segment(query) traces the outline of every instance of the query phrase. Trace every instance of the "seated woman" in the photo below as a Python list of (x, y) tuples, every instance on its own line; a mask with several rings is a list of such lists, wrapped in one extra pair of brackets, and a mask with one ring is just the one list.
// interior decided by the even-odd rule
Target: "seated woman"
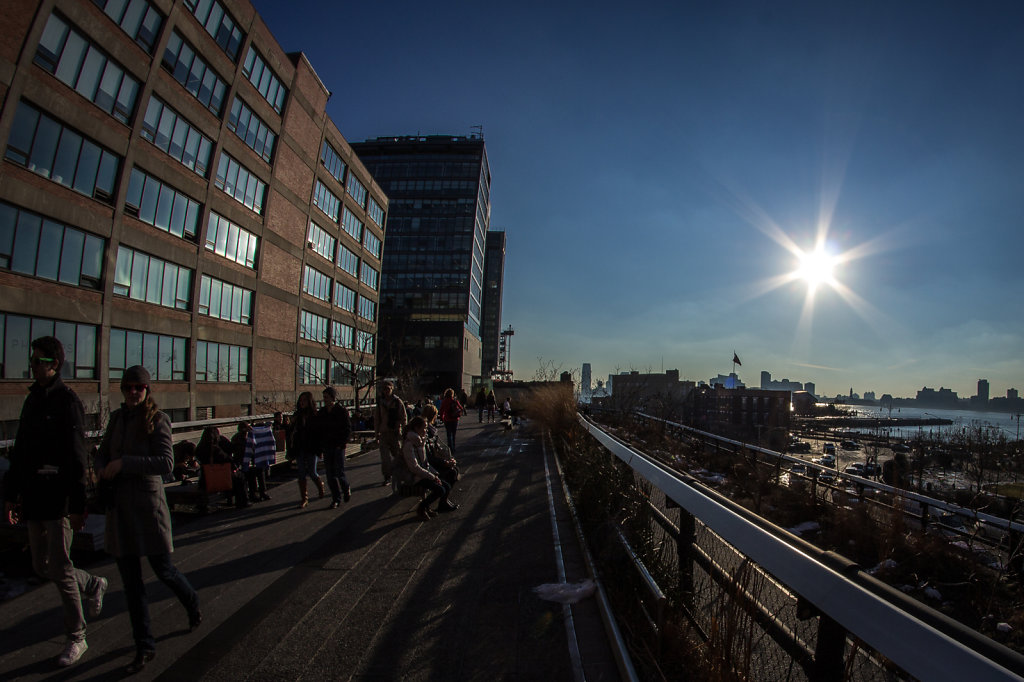
[[(430, 403), (423, 407), (422, 416), (427, 421), (427, 433), (425, 441), (426, 462), (452, 490), (459, 479), (459, 473), (456, 460), (451, 456), (451, 452), (438, 436), (438, 429), (435, 424), (438, 414), (437, 408)], [(439, 507), (441, 511), (452, 511), (460, 507), (447, 498)]]
[(437, 513), (430, 509), (430, 505), (436, 500), (440, 498), (439, 511), (451, 510), (451, 506), (447, 505), (450, 487), (437, 476), (429, 471), (426, 467), (425, 441), (427, 430), (426, 422), (422, 416), (412, 417), (408, 424), (402, 450), (402, 461), (397, 464), (412, 476), (414, 484), (428, 491), (427, 497), (417, 506), (417, 513), (421, 519), (425, 521), (430, 519)]
[(174, 445), (173, 449), (175, 465), (172, 473), (175, 480), (187, 483), (189, 478), (198, 476), (200, 470), (200, 466), (196, 458), (196, 445), (190, 441), (182, 441)]

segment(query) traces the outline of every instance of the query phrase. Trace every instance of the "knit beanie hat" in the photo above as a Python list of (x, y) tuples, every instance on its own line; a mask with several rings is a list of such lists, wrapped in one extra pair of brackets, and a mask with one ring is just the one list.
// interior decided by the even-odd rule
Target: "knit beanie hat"
[(130, 384), (144, 384), (148, 386), (151, 380), (151, 376), (147, 369), (141, 365), (135, 365), (125, 370), (121, 379), (121, 385)]
[(323, 394), (325, 396), (329, 396), (332, 400), (336, 400), (337, 397), (336, 390), (333, 386), (329, 386), (324, 389)]

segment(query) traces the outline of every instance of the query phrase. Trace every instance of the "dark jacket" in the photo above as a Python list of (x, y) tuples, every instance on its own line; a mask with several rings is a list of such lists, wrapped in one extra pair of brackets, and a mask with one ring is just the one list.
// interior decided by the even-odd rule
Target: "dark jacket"
[(294, 456), (309, 455), (318, 455), (320, 451), (320, 441), (317, 431), (317, 413), (311, 409), (307, 412), (295, 411), (291, 421), (291, 432), (288, 437), (291, 451)]
[(169, 420), (163, 412), (156, 412), (153, 434), (146, 434), (142, 407), (131, 410), (123, 407), (112, 414), (97, 455), (95, 465), (98, 472), (114, 459), (122, 459), (122, 470), (114, 479), (113, 506), (107, 510), (105, 544), (106, 550), (114, 556), (144, 556), (168, 553), (173, 550), (171, 521), (164, 491), (162, 476), (172, 470), (173, 462), (171, 428)]
[(351, 432), (351, 423), (348, 411), (344, 406), (336, 402), (329, 411), (326, 406), (320, 408), (318, 413), (319, 431), (321, 446), (324, 450), (336, 448), (344, 449), (349, 440)]
[(84, 409), (77, 395), (57, 376), (47, 387), (35, 383), (31, 386), (23, 407), (10, 461), (10, 468), (4, 479), (4, 499), (11, 502), (20, 502), (22, 506), (21, 515), (24, 520), (54, 520), (70, 514), (84, 514), (86, 498), (86, 475), (88, 451), (84, 430)]

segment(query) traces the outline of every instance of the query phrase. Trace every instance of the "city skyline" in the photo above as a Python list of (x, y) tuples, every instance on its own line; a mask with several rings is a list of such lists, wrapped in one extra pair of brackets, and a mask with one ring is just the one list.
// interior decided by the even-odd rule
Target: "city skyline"
[[(1024, 385), (1023, 233), (1019, 228), (1019, 197), (1024, 184), (1021, 90), (1010, 86), (1024, 60), (1024, 7), (1014, 3), (910, 2), (878, 7), (849, 2), (773, 5), (734, 1), (707, 6), (646, 2), (627, 12), (610, 3), (566, 3), (551, 7), (434, 5), (384, 2), (333, 8), (300, 1), (283, 5), (262, 0), (255, 4), (285, 49), (306, 51), (328, 89), (346, 93), (329, 100), (328, 110), (350, 142), (383, 135), (470, 134), (482, 124), (493, 172), (492, 227), (506, 230), (508, 240), (502, 325), (516, 328), (510, 360), (517, 379), (531, 379), (543, 361), (562, 370), (579, 370), (578, 356), (590, 358), (597, 377), (619, 370), (676, 367), (686, 376), (707, 377), (728, 372), (734, 348), (747, 367), (772, 367), (777, 376), (813, 376), (821, 394), (846, 393), (851, 386), (908, 396), (942, 376), (941, 384), (967, 394), (980, 377), (993, 381), (993, 396)], [(799, 253), (813, 253), (820, 241), (835, 269), (801, 267)], [(336, 40), (338, 26), (356, 27)], [(355, 77), (360, 95), (348, 96)], [(808, 292), (820, 280), (811, 306)]]

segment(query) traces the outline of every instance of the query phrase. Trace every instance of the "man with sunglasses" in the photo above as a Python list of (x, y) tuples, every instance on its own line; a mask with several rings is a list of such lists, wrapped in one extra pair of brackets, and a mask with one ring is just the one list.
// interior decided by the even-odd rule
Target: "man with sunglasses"
[(86, 493), (87, 446), (84, 430), (84, 409), (78, 396), (63, 383), (59, 374), (65, 358), (63, 345), (56, 337), (48, 336), (32, 340), (30, 363), (34, 380), (22, 410), (9, 470), (4, 479), (5, 512), (9, 523), (15, 524), (22, 518), (26, 521), (34, 571), (55, 583), (62, 599), (67, 642), (57, 661), (62, 667), (75, 663), (88, 648), (85, 640), (86, 620), (96, 618), (101, 611), (108, 580), (75, 568), (69, 556), (74, 531), (84, 528)]

